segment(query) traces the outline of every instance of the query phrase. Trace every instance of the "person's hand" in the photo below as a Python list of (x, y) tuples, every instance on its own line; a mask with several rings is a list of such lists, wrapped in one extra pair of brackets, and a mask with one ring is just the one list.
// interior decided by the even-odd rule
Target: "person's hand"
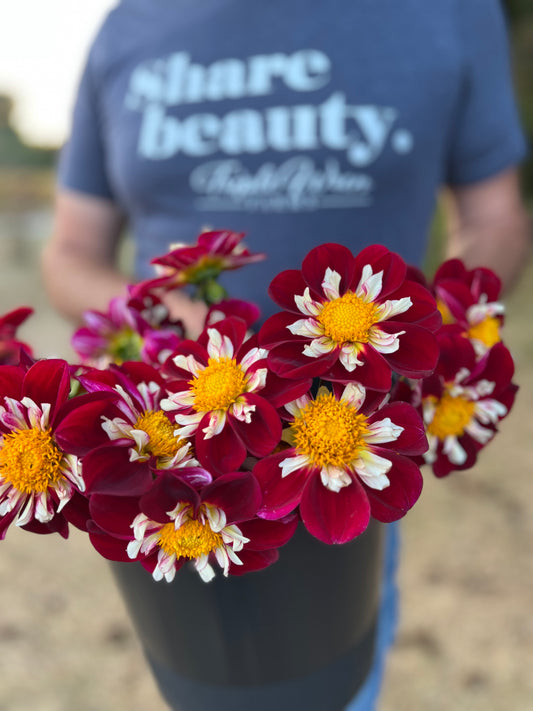
[(177, 291), (167, 292), (160, 297), (167, 308), (171, 317), (175, 319), (179, 319), (184, 322), (187, 338), (196, 339), (203, 330), (208, 309), (207, 305), (200, 301), (193, 301), (185, 292)]

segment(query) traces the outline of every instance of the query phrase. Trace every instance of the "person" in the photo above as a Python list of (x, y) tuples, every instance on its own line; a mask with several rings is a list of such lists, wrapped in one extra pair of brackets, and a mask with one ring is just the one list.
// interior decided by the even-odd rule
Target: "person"
[[(408, 263), (420, 266), (427, 248), (429, 229), (439, 193), (444, 190), (448, 225), (447, 256), (460, 256), (468, 267), (484, 265), (494, 269), (508, 287), (515, 278), (529, 248), (528, 220), (520, 194), (517, 166), (527, 152), (513, 97), (505, 19), (498, 0), (435, 0), (429, 5), (418, 0), (331, 0), (326, 6), (316, 0), (286, 0), (260, 4), (231, 0), (161, 0), (122, 0), (106, 19), (93, 42), (79, 88), (70, 139), (61, 153), (54, 229), (42, 262), (51, 301), (65, 314), (78, 320), (85, 309), (105, 309), (110, 298), (122, 293), (130, 278), (117, 269), (117, 246), (126, 225), (136, 246), (135, 277), (152, 276), (149, 259), (166, 252), (171, 243), (192, 241), (205, 226), (245, 232), (248, 249), (267, 252), (268, 260), (231, 274), (227, 283), (232, 295), (259, 303), (267, 317), (272, 309), (265, 287), (280, 269), (297, 268), (310, 248), (324, 242), (340, 242), (355, 251), (378, 242), (401, 254)], [(348, 709), (357, 711), (375, 708), (386, 650), (393, 636), (396, 546), (389, 540), (380, 619), (380, 639), (373, 671)], [(193, 335), (201, 329), (205, 307), (179, 295), (171, 305)]]

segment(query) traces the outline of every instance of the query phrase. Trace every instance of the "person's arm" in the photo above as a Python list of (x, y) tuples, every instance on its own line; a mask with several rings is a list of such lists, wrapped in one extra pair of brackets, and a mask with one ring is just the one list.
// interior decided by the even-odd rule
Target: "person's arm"
[(528, 257), (531, 243), (530, 219), (522, 200), (516, 169), (509, 169), (486, 180), (475, 183), (449, 188), (445, 195), (445, 203), (448, 220), (448, 240), (446, 258), (457, 257), (463, 260), (468, 268), (485, 266), (495, 271), (502, 280), (504, 288), (510, 288), (516, 280)]
[[(43, 275), (49, 298), (58, 311), (70, 318), (79, 321), (86, 310), (93, 309), (105, 311), (111, 298), (125, 294), (126, 285), (132, 282), (118, 270), (116, 262), (117, 250), (124, 221), (121, 213), (113, 202), (106, 199), (72, 191), (60, 190), (56, 198), (55, 222), (52, 236), (43, 253)], [(191, 301), (185, 294), (174, 293), (164, 300), (174, 316), (183, 320), (190, 335), (194, 337), (200, 332), (207, 309), (203, 303)]]
[(122, 215), (113, 202), (105, 199), (68, 191), (60, 191), (56, 197), (54, 226), (52, 236), (43, 253), (43, 272), (45, 284), (51, 301), (58, 311), (68, 317), (79, 320), (86, 309), (105, 310), (110, 298), (124, 293), (128, 279), (115, 268), (116, 253), (123, 224)]

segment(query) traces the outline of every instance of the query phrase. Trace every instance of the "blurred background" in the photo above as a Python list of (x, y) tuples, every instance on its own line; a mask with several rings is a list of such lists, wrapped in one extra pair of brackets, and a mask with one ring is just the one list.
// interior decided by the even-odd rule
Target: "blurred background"
[[(439, 482), (427, 475), (421, 503), (404, 519), (401, 575), (402, 605), (399, 637), (388, 668), (380, 711), (404, 711), (428, 708), (434, 711), (528, 711), (533, 708), (533, 678), (530, 667), (533, 651), (533, 557), (530, 550), (533, 537), (533, 448), (531, 422), (533, 407), (533, 335), (530, 315), (533, 293), (533, 267), (529, 264), (519, 285), (507, 300), (507, 323), (504, 336), (515, 357), (520, 392), (515, 409), (475, 469)], [(0, 711), (139, 711), (163, 709), (105, 562), (92, 551), (83, 535), (74, 532), (69, 541), (10, 530), (0, 549)], [(82, 4), (61, 0), (19, 0), (3, 13), (0, 29), (0, 314), (22, 304), (34, 307), (35, 314), (20, 332), (39, 356), (70, 356), (70, 325), (53, 312), (46, 299), (39, 274), (40, 252), (52, 228), (54, 176), (58, 151), (67, 134), (75, 88), (90, 40), (113, 0), (94, 0)], [(526, 132), (533, 139), (533, 0), (507, 0), (516, 87)], [(521, 169), (527, 203), (533, 205), (533, 163), (530, 159)], [(440, 231), (437, 217), (427, 270), (431, 271), (440, 258)]]

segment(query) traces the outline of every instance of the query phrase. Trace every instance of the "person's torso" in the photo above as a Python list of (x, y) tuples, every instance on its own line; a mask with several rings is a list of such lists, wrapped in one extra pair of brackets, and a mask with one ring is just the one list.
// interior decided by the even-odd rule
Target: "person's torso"
[(165, 252), (171, 242), (191, 242), (205, 226), (247, 232), (246, 244), (254, 251), (267, 251), (269, 262), (230, 275), (231, 292), (262, 302), (268, 279), (282, 268), (298, 267), (308, 249), (324, 241), (343, 242), (355, 250), (377, 241), (402, 254), (409, 263), (421, 262), (437, 191), (444, 177), (450, 132), (462, 87), (460, 47), (448, 3), (437, 3), (435, 12), (424, 12), (420, 0), (334, 0), (327, 3), (293, 0), (257, 4), (240, 0), (149, 0), (126, 0), (114, 14), (95, 60), (99, 68), (101, 108), (112, 189), (130, 217), (137, 241), (139, 271), (148, 274), (148, 258)]

